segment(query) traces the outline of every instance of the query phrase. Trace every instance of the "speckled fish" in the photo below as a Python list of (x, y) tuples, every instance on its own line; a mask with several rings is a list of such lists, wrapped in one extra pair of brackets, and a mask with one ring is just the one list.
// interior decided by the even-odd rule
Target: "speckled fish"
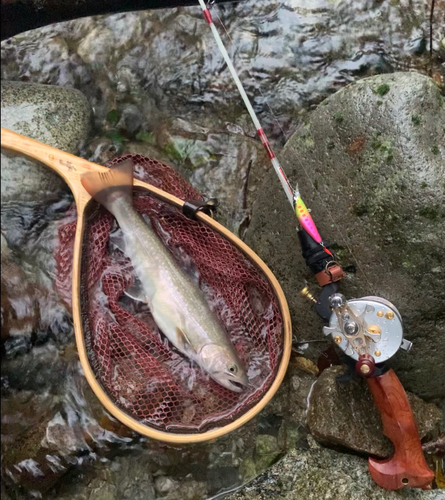
[(241, 392), (248, 382), (244, 368), (235, 349), (218, 319), (210, 309), (200, 289), (180, 268), (170, 253), (152, 229), (134, 209), (132, 202), (133, 164), (128, 160), (104, 173), (88, 173), (82, 179), (82, 184), (91, 196), (109, 210), (115, 217), (124, 235), (125, 253), (130, 259), (142, 289), (136, 293), (132, 291), (128, 295), (141, 299), (148, 304), (154, 319), (160, 329), (175, 347), (205, 370), (216, 382), (235, 392)]

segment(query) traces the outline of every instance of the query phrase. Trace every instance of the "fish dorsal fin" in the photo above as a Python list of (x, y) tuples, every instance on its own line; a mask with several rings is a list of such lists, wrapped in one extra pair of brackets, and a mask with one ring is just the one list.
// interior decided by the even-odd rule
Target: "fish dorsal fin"
[(116, 165), (105, 172), (89, 172), (82, 176), (81, 182), (86, 191), (97, 201), (109, 210), (112, 203), (118, 198), (124, 197), (131, 204), (132, 196), (133, 174), (133, 164), (131, 160), (126, 160)]
[(190, 341), (185, 333), (181, 328), (177, 327), (176, 328), (176, 332), (179, 342), (179, 344), (183, 347), (184, 351), (191, 351), (195, 352), (195, 351), (192, 346)]
[(132, 299), (136, 301), (147, 303), (147, 298), (143, 286), (141, 282), (138, 278), (135, 278), (135, 280), (133, 284), (124, 292), (125, 295)]

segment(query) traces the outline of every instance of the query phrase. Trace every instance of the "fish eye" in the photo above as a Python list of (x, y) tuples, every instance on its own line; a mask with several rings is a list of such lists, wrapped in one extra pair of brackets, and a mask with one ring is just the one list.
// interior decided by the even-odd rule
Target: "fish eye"
[(236, 365), (233, 365), (229, 367), (229, 372), (233, 374), (235, 374), (237, 372), (237, 368)]

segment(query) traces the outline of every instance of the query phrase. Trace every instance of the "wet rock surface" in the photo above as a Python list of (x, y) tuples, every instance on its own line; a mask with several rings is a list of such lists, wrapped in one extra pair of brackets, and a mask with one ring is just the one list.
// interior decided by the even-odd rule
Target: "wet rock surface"
[[(64, 180), (46, 166), (27, 158), (2, 149), (2, 205), (1, 214), (2, 248), (2, 336), (6, 339), (5, 350), (8, 357), (29, 352), (33, 345), (41, 344), (52, 338), (65, 345), (72, 340), (73, 329), (70, 316), (61, 303), (54, 290), (55, 268), (54, 250), (57, 242), (58, 223), (72, 203), (72, 199)], [(45, 85), (16, 82), (2, 82), (2, 96), (1, 100), (2, 126), (76, 155), (87, 140), (90, 131), (91, 109), (87, 99), (77, 90)]]
[(200, 120), (201, 126), (182, 119), (163, 119), (154, 127), (152, 133), (140, 134), (139, 137), (145, 139), (145, 150), (134, 143), (125, 145), (126, 150), (130, 151), (130, 147), (136, 146), (136, 150), (141, 150), (158, 158), (164, 158), (185, 178), (207, 198), (217, 198), (220, 204), (218, 220), (235, 233), (242, 234), (250, 221), (251, 209), (259, 188), (269, 169), (269, 161), (261, 144), (253, 138), (247, 136), (242, 127), (229, 123), (216, 123), (210, 118)]
[[(62, 350), (51, 342), (34, 349), (28, 354), (5, 360), (2, 364), (2, 477), (9, 491), (19, 498), (28, 494), (40, 495), (50, 489), (73, 468), (81, 470), (94, 463), (97, 458), (96, 453), (103, 457), (113, 455), (113, 449), (128, 445), (137, 440), (134, 434), (109, 417), (88, 386), (83, 376), (74, 345)], [(18, 372), (26, 368), (29, 378), (21, 381)]]
[[(95, 137), (93, 147), (87, 146), (83, 155), (101, 163), (123, 152), (127, 144), (138, 149), (156, 138), (158, 148), (149, 148), (149, 153), (164, 157), (204, 192), (218, 195), (222, 199), (221, 220), (242, 236), (249, 223), (252, 199), (258, 182), (262, 182), (265, 160), (254, 142), (255, 132), (230, 75), (198, 6), (85, 18), (49, 26), (20, 35), (2, 43), (2, 79), (50, 84), (79, 89), (87, 98), (94, 110)], [(346, 0), (337, 5), (322, 0), (290, 6), (286, 0), (271, 1), (261, 0), (212, 7), (219, 30), (227, 29), (229, 50), (265, 129), (277, 147), (283, 144), (301, 120), (301, 111), (312, 106), (350, 82), (368, 75), (404, 69), (409, 70), (428, 71), (431, 65), (425, 46), (429, 31), (427, 6), (420, 0), (411, 3), (408, 11), (402, 4)], [(442, 60), (439, 50), (441, 18), (437, 14), (433, 20), (434, 70), (437, 74)], [(165, 129), (173, 141), (161, 139), (160, 127)], [(188, 123), (187, 127), (178, 127), (178, 119)]]
[[(136, 106), (142, 115), (142, 123), (155, 120), (154, 108), (184, 117), (190, 111), (195, 117), (209, 112), (218, 116), (230, 114), (230, 121), (244, 113), (237, 91), (198, 6), (186, 8), (127, 13), (108, 16), (98, 16), (50, 26), (19, 35), (2, 44), (2, 78), (8, 80), (24, 80), (79, 88), (89, 98), (96, 111), (96, 123), (100, 124), (111, 110)], [(230, 36), (229, 49), (257, 109), (267, 123), (274, 123), (266, 103), (271, 105), (281, 124), (288, 126), (296, 118), (302, 105), (318, 102), (351, 81), (371, 74), (401, 70), (427, 70), (429, 62), (426, 47), (429, 32), (428, 5), (420, 0), (415, 0), (408, 5), (397, 2), (343, 1), (335, 5), (323, 0), (290, 4), (284, 0), (259, 0), (212, 7), (217, 27), (224, 33), (221, 21)], [(442, 18), (439, 7), (433, 20), (434, 68), (439, 71)]]
[[(445, 239), (443, 182), (445, 170), (445, 108), (440, 90), (432, 80), (416, 73), (396, 73), (361, 80), (324, 101), (305, 121), (287, 144), (280, 157), (293, 183), (297, 183), (322, 235), (331, 242), (343, 266), (350, 270), (342, 282), (342, 292), (348, 297), (371, 295), (383, 297), (394, 303), (402, 315), (406, 337), (414, 343), (411, 353), (399, 352), (391, 362), (406, 389), (430, 401), (442, 401), (444, 396), (445, 370), (442, 354), (445, 350), (444, 295), (443, 280), (444, 262), (442, 248)], [(321, 330), (319, 317), (297, 294), (305, 284), (314, 281), (300, 254), (294, 219), (278, 182), (271, 173), (259, 194), (245, 241), (269, 264), (282, 285), (291, 309), (294, 335), (300, 340), (320, 338)], [(289, 259), (290, 248), (295, 250)]]
[(366, 460), (357, 456), (342, 454), (314, 445), (309, 449), (295, 449), (290, 451), (285, 458), (272, 467), (238, 492), (226, 497), (229, 500), (264, 500), (274, 498), (279, 498), (285, 500), (317, 500), (321, 499), (338, 500), (394, 500), (398, 499), (439, 500), (443, 499), (443, 492), (438, 490), (428, 491), (409, 489), (393, 492), (386, 491), (375, 485), (370, 477)]
[[(336, 381), (336, 377), (344, 372), (343, 367), (334, 367), (324, 371), (318, 379), (311, 393), (308, 417), (308, 424), (311, 434), (321, 443), (325, 445), (349, 449), (361, 453), (382, 457), (388, 457), (394, 452), (391, 442), (383, 435), (380, 414), (374, 405), (372, 396), (364, 380), (357, 380), (341, 384)], [(425, 403), (412, 393), (407, 393), (408, 397), (419, 431), (421, 439), (435, 440), (443, 430), (442, 413), (436, 405)]]
[[(90, 129), (91, 110), (87, 99), (77, 90), (53, 86), (14, 82), (1, 82), (1, 102), (2, 126), (11, 130), (71, 153), (77, 154), (82, 143), (87, 140)], [(34, 201), (41, 202), (49, 198), (54, 199), (66, 190), (65, 182), (47, 167), (27, 158), (13, 154), (2, 149), (1, 159), (2, 163), (1, 185), (2, 205), (8, 202), (20, 203)]]
[[(46, 499), (92, 499), (101, 498), (114, 500), (129, 499), (165, 498), (169, 500), (199, 500), (242, 485), (282, 457), (288, 448), (306, 442), (307, 434), (304, 422), (307, 409), (307, 397), (315, 379), (314, 375), (305, 372), (293, 364), (290, 369), (290, 377), (286, 379), (273, 400), (261, 414), (242, 428), (213, 443), (189, 446), (171, 446), (142, 438), (136, 435), (110, 417), (88, 387), (77, 362), (74, 347), (69, 347), (61, 354), (52, 346), (47, 344), (27, 355), (8, 362), (2, 369), (3, 380), (7, 376), (8, 386), (3, 388), (2, 420), (8, 424), (4, 429), (7, 439), (3, 444), (3, 472), (8, 491), (16, 498), (27, 498), (26, 490), (42, 495)], [(32, 375), (20, 391), (18, 372), (26, 363)], [(18, 414), (20, 418), (18, 424), (10, 421)]]

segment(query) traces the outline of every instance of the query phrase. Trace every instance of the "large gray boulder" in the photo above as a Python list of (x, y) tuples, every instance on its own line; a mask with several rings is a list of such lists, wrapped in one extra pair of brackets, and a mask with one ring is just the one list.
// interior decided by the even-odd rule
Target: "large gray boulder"
[[(53, 86), (15, 82), (3, 82), (1, 84), (1, 104), (2, 126), (13, 131), (73, 154), (78, 154), (80, 145), (86, 141), (90, 130), (91, 108), (85, 96), (77, 90)], [(2, 164), (1, 185), (2, 204), (11, 201), (16, 202), (41, 201), (52, 198), (65, 189), (65, 182), (47, 167), (22, 156), (14, 155), (2, 148), (1, 160)]]
[[(349, 86), (329, 98), (307, 117), (285, 146), (280, 158), (292, 182), (297, 183), (321, 233), (326, 239), (337, 244), (335, 249), (343, 266), (355, 265), (356, 272), (348, 272), (341, 284), (342, 292), (349, 298), (375, 294), (392, 301), (402, 313), (406, 337), (415, 344), (411, 353), (400, 352), (393, 360), (393, 365), (405, 388), (430, 401), (440, 401), (444, 398), (445, 368), (443, 355), (445, 351), (444, 312), (445, 297), (444, 276), (445, 207), (444, 198), (445, 151), (445, 108), (440, 90), (431, 79), (416, 73), (395, 73), (367, 78)], [(275, 176), (272, 172), (266, 179), (253, 210), (253, 218), (246, 237), (247, 242), (270, 266), (280, 281), (290, 305), (294, 335), (301, 340), (321, 338), (321, 321), (313, 309), (300, 298), (298, 292), (307, 284), (315, 283), (301, 256), (294, 216)]]

